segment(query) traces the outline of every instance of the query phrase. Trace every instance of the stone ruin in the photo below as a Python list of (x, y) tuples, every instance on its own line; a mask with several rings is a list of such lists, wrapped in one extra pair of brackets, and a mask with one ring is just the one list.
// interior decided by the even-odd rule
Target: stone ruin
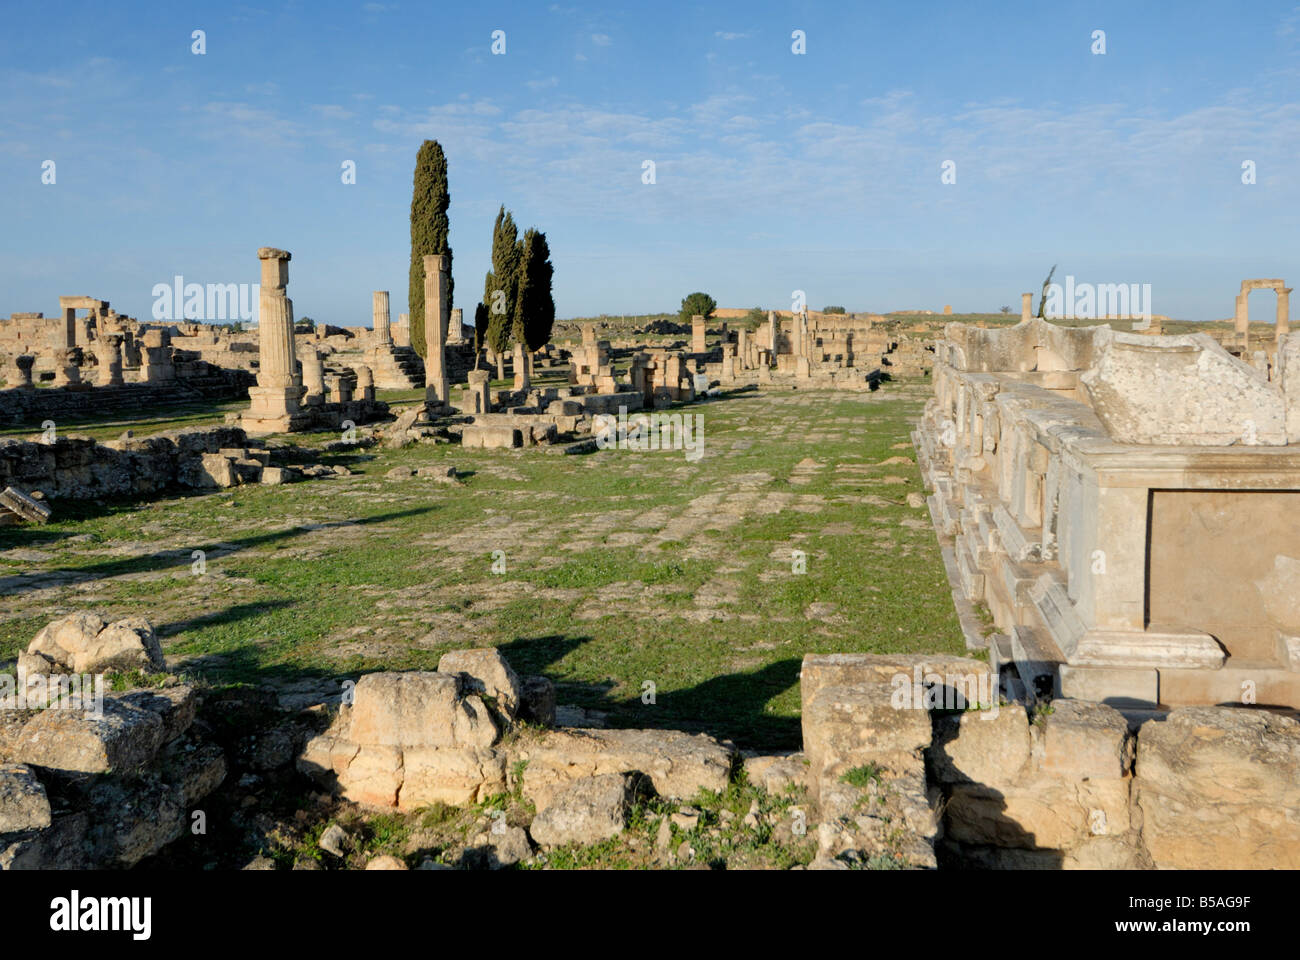
[(287, 296), (289, 251), (265, 247), (258, 249), (261, 272), (259, 311), (259, 365), (256, 387), (249, 387), (250, 408), (234, 418), (250, 436), (321, 428), (338, 428), (346, 421), (361, 425), (387, 416), (387, 404), (375, 400), (371, 368), (361, 365), (352, 373), (358, 382), (369, 388), (368, 395), (353, 398), (353, 381), (336, 375), (328, 390), (323, 365), (313, 344), (303, 346), (299, 364), (292, 302)]
[(937, 349), (933, 396), (914, 438), (934, 517), (959, 600), (986, 604), (999, 631), (988, 641), (991, 657), (1028, 696), (1058, 696), (1109, 703), (1135, 716), (1184, 705), (1237, 704), (1300, 708), (1300, 379), (1300, 338), (1279, 336), (1275, 379), (1236, 358), (1205, 334), (1166, 336), (1115, 332), (1107, 326), (1067, 328), (1032, 318), (1010, 328), (986, 329), (951, 323)]
[[(443, 656), (436, 671), (365, 674), (349, 692), (277, 700), (249, 687), (214, 693), (169, 676), (151, 625), (138, 616), (110, 623), (90, 612), (50, 622), (19, 657), (24, 691), (7, 690), (0, 729), (0, 869), (128, 867), (160, 853), (181, 836), (195, 807), (242, 811), (245, 783), (266, 781), (280, 791), (323, 789), (369, 813), (412, 812), (440, 804), (463, 806), (511, 792), (532, 803), (530, 821), (466, 838), (459, 867), (500, 869), (560, 847), (608, 842), (628, 829), (634, 801), (655, 796), (683, 810), (703, 791), (720, 793), (742, 774), (751, 785), (794, 801), (785, 814), (750, 810), (743, 828), (767, 831), (774, 842), (812, 843), (810, 869), (848, 869), (852, 866), (1046, 868), (1294, 868), (1300, 865), (1300, 830), (1292, 813), (1300, 802), (1300, 721), (1262, 711), (1190, 705), (1138, 722), (1110, 706), (1086, 700), (1053, 699), (1033, 711), (979, 696), (992, 687), (989, 664), (966, 657), (809, 653), (800, 670), (802, 750), (788, 754), (747, 754), (709, 735), (661, 729), (610, 729), (559, 724), (554, 686), (544, 677), (520, 677), (495, 648), (457, 650)], [(655, 842), (660, 863), (687, 862), (698, 815), (662, 813)], [(100, 720), (72, 679), (132, 669), (155, 679), (151, 686), (104, 694)], [(321, 849), (341, 857), (337, 826), (321, 838)], [(407, 869), (390, 856), (368, 868)]]

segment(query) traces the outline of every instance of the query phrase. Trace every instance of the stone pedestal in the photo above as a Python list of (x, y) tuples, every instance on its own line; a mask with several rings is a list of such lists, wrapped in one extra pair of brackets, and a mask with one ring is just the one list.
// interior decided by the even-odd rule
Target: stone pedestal
[(530, 389), (531, 385), (528, 361), (525, 348), (523, 344), (516, 342), (514, 346), (513, 355), (514, 391), (519, 392), (524, 392)]
[(465, 412), (472, 414), (486, 414), (492, 412), (491, 407), (489, 383), (491, 374), (487, 370), (474, 369), (469, 372), (466, 403), (468, 408)]
[(357, 380), (356, 397), (362, 400), (371, 401), (375, 400), (375, 389), (372, 371), (367, 365), (359, 365), (354, 368)]

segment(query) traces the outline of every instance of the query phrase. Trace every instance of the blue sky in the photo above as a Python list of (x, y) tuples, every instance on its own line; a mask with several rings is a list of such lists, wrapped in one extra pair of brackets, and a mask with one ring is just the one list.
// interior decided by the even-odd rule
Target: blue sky
[[(386, 3), (195, 4), (7, 4), (0, 45), (0, 311), (55, 310), (59, 294), (108, 298), (119, 310), (148, 319), (153, 285), (179, 274), (197, 283), (256, 282), (259, 245), (292, 251), (290, 292), (298, 315), (343, 325), (369, 324), (371, 290), (391, 289), (394, 315), (406, 309), (411, 171), (420, 141), (438, 138), (448, 155), (457, 306), (473, 307), (488, 265), (492, 221), (499, 203), (549, 235), (560, 316), (674, 310), (685, 293), (703, 288), (725, 306), (788, 306), (793, 289), (805, 290), (811, 307), (995, 310), (1038, 285), (1053, 262), (1080, 281), (1152, 284), (1153, 311), (1193, 320), (1226, 318), (1243, 277), (1300, 278), (1300, 5), (1289, 3), (963, 3), (460, 4)], [(1272, 318), (1271, 295), (1256, 294), (1255, 318)], [(206, 54), (191, 54), (192, 30), (206, 31)], [(41, 184), (42, 161), (56, 161), (57, 183)], [(806, 32), (806, 55), (791, 53), (793, 29)], [(492, 31), (505, 30), (506, 54), (491, 54)], [(1106, 55), (1090, 52), (1096, 29), (1106, 31)], [(955, 162), (957, 183), (941, 184), (941, 164)], [(356, 162), (356, 184), (340, 182), (345, 160)], [(1241, 183), (1244, 160), (1256, 163), (1256, 184)], [(642, 184), (643, 160), (655, 161), (656, 183)]]

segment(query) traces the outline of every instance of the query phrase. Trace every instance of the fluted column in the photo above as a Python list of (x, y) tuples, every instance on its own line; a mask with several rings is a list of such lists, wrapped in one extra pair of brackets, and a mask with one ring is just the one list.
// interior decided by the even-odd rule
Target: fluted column
[(373, 326), (375, 334), (375, 343), (381, 346), (392, 345), (389, 291), (374, 291), (373, 296)]
[(96, 342), (96, 351), (99, 364), (97, 382), (101, 386), (115, 386), (123, 384), (121, 343), (122, 336), (114, 334), (102, 334)]
[(287, 265), (292, 256), (286, 251), (270, 248), (260, 248), (258, 254), (261, 264), (261, 281), (259, 303), (259, 332), (260, 350), (258, 384), (264, 388), (288, 388), (294, 385), (293, 315), (291, 302), (286, 294), (288, 275)]

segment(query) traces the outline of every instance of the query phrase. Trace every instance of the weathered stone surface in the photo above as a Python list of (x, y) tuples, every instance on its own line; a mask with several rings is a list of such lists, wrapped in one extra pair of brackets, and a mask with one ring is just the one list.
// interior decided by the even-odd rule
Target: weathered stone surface
[(49, 671), (93, 674), (118, 671), (163, 671), (165, 664), (160, 645), (148, 620), (142, 617), (134, 616), (107, 624), (98, 615), (83, 612), (64, 617), (50, 623), (37, 634), (27, 649), (28, 656), (44, 658)]
[(616, 836), (624, 830), (629, 802), (634, 794), (636, 774), (611, 773), (579, 778), (556, 790), (548, 803), (535, 817), (530, 828), (534, 840), (545, 846), (560, 846), (566, 844), (591, 844)]
[(1173, 710), (1164, 721), (1149, 720), (1139, 729), (1136, 768), (1136, 799), (1142, 814), (1144, 840), (1156, 866), (1164, 868), (1300, 868), (1300, 722), (1263, 711), (1218, 707), (1184, 707)]
[(88, 773), (129, 770), (153, 760), (165, 738), (163, 721), (158, 713), (132, 705), (117, 698), (105, 697), (103, 717), (77, 711), (59, 708), (43, 710), (24, 725), (10, 751), (13, 760), (55, 770)]
[(811, 799), (817, 802), (823, 781), (835, 780), (852, 768), (869, 764), (896, 766), (919, 754), (931, 741), (930, 713), (922, 708), (897, 709), (891, 705), (892, 686), (884, 680), (850, 685), (821, 686), (810, 699), (805, 700), (802, 719), (804, 750), (809, 762), (809, 787)]
[(388, 855), (382, 855), (369, 860), (365, 868), (366, 871), (377, 870), (386, 871), (391, 870), (402, 871), (409, 870), (404, 862), (394, 856)]
[(482, 700), (474, 694), (461, 695), (461, 681), (456, 676), (432, 672), (408, 672), (404, 673), (372, 673), (362, 677), (355, 688), (349, 739), (359, 744), (401, 747), (489, 747), (499, 739), (499, 730)]
[(650, 778), (655, 792), (664, 797), (683, 800), (692, 798), (701, 789), (721, 791), (727, 786), (732, 760), (731, 751), (707, 735), (692, 735), (676, 731), (566, 728), (546, 732), (534, 738), (524, 738), (512, 748), (510, 761), (527, 760), (522, 779), (522, 791), (540, 810), (545, 808), (560, 789), (575, 779), (614, 773), (640, 772)]
[(1113, 332), (1096, 366), (1079, 376), (1091, 397), (1093, 408), (1114, 441), (1124, 443), (1212, 445), (1286, 445), (1286, 403), (1282, 391), (1257, 370), (1233, 357), (1206, 334), (1155, 337)]
[(936, 718), (934, 742), (927, 754), (934, 777), (940, 784), (970, 783), (998, 786), (1015, 782), (1030, 759), (1032, 745), (1028, 718), (1024, 709), (1016, 705), (1007, 705), (995, 710), (975, 710)]
[(794, 788), (806, 786), (808, 774), (808, 765), (806, 757), (802, 751), (790, 754), (757, 756), (745, 758), (743, 766), (749, 783), (762, 788), (771, 795), (782, 795)]
[(361, 804), (410, 810), (435, 802), (454, 804), (478, 802), (505, 789), (505, 755), (492, 749), (501, 731), (480, 696), (462, 691), (463, 679), (456, 675), (431, 672), (368, 674), (355, 687), (353, 706), (343, 706), (328, 730), (306, 742), (297, 769), (335, 789), (348, 799)]
[(1131, 771), (1134, 749), (1125, 718), (1115, 709), (1106, 705), (1087, 701), (1058, 699), (1051, 702), (1051, 711), (1046, 715), (1042, 766), (1045, 771), (1083, 779), (1112, 779), (1124, 777)]
[(512, 668), (496, 648), (489, 647), (450, 651), (442, 656), (438, 664), (438, 673), (459, 676), (462, 681), (462, 689), (475, 693), (491, 701), (512, 721), (518, 716), (523, 702), (522, 684)]
[(23, 764), (0, 763), (0, 834), (15, 833), (46, 828), (51, 825), (51, 809), (45, 789), (31, 768)]

